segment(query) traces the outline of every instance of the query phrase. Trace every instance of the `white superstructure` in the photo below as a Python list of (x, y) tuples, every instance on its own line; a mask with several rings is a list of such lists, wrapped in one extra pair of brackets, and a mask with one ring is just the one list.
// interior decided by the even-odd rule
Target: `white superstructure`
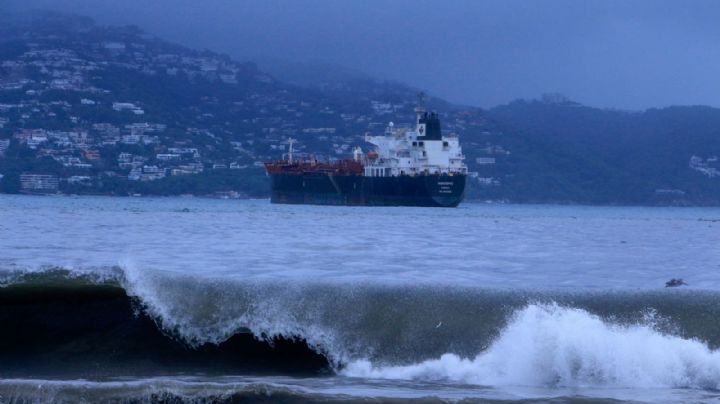
[[(378, 136), (366, 135), (365, 140), (375, 146), (374, 150), (368, 153), (364, 163), (364, 176), (382, 177), (406, 175), (410, 176), (434, 174), (441, 174), (454, 175), (467, 174), (467, 169), (464, 159), (457, 135), (442, 136), (437, 114), (428, 112), (419, 105), (415, 110), (417, 117), (415, 129), (405, 128), (395, 128), (391, 121), (387, 128), (384, 135)], [(353, 156), (358, 162), (362, 157), (362, 151), (357, 147)]]

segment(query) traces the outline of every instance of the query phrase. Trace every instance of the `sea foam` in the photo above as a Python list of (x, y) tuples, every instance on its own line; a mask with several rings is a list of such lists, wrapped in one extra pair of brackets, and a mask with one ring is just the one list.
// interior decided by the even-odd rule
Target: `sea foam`
[(664, 334), (655, 330), (651, 324), (623, 326), (610, 324), (584, 310), (564, 307), (554, 304), (533, 304), (518, 311), (491, 346), (473, 358), (462, 358), (452, 353), (444, 354), (440, 358), (404, 366), (378, 366), (367, 360), (353, 361), (343, 371), (344, 375), (353, 377), (441, 381), (496, 386), (504, 385), (562, 387), (594, 386), (611, 387), (652, 387), (717, 389), (720, 385), (720, 352), (711, 350), (703, 342)]

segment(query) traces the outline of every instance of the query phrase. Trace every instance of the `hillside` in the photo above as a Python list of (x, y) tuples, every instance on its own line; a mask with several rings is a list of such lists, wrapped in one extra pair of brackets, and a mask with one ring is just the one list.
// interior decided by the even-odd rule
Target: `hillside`
[[(353, 145), (362, 145), (365, 132), (381, 132), (388, 122), (411, 123), (417, 90), (403, 85), (367, 79), (338, 82), (320, 89), (310, 89), (279, 82), (250, 63), (240, 63), (217, 53), (188, 49), (147, 35), (135, 27), (102, 27), (85, 18), (53, 14), (37, 14), (20, 16), (4, 16), (0, 29), (0, 144), (0, 192), (34, 191), (20, 182), (21, 174), (47, 174), (56, 176), (61, 193), (94, 193), (124, 195), (133, 193), (152, 194), (208, 193), (232, 191), (252, 196), (266, 196), (269, 190), (261, 162), (281, 158), (288, 136), (299, 139), (298, 149), (322, 158), (345, 158)], [(443, 112), (446, 130), (467, 134), (478, 133), (485, 121), (478, 109), (461, 109), (431, 98), (430, 106)]]
[[(508, 147), (524, 154), (526, 167), (518, 169), (515, 177), (506, 179), (507, 188), (518, 193), (508, 197), (515, 200), (563, 200), (589, 203), (718, 205), (720, 199), (720, 109), (699, 106), (652, 109), (642, 112), (629, 112), (591, 108), (567, 101), (518, 101), (491, 109), (488, 116), (516, 133)], [(522, 185), (535, 183), (546, 187), (544, 191)]]
[[(288, 136), (298, 139), (298, 151), (323, 159), (346, 158), (355, 145), (366, 147), (364, 133), (381, 133), (389, 121), (399, 125), (411, 125), (418, 89), (328, 67), (337, 74), (311, 74), (312, 64), (297, 69), (293, 85), (277, 79), (250, 62), (239, 62), (216, 52), (189, 49), (148, 35), (136, 27), (103, 27), (84, 17), (47, 14), (0, 15), (0, 193), (26, 192), (125, 195), (176, 195), (181, 194), (266, 197), (270, 188), (261, 163), (282, 157)], [(675, 107), (638, 113), (590, 108), (553, 96), (540, 100), (518, 101), (485, 111), (430, 98), (428, 106), (440, 113), (445, 131), (459, 133), (471, 175), (468, 180), (468, 199), (554, 203), (720, 205), (720, 110), (707, 107)], [(274, 71), (286, 79), (293, 77), (292, 63)]]

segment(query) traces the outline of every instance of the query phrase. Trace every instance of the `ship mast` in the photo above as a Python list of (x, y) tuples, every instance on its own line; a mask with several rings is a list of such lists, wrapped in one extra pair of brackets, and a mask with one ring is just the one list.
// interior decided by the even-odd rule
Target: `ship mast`
[(425, 100), (426, 94), (422, 91), (417, 94), (417, 104), (415, 108), (416, 115), (417, 117), (417, 121), (416, 121), (418, 124), (423, 117), (426, 112), (425, 104)]
[(293, 144), (294, 144), (296, 140), (292, 138), (288, 138), (287, 143), (288, 141), (289, 146), (288, 155), (288, 163), (291, 164), (293, 163)]

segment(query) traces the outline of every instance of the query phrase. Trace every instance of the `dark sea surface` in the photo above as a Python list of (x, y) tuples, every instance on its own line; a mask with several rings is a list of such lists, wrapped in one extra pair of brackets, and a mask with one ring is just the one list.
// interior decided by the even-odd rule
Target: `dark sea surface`
[[(39, 197), (0, 195), (0, 402), (239, 402), (459, 401), (532, 402), (714, 402), (720, 397), (720, 209), (493, 205), (464, 203), (458, 209), (333, 207), (273, 205), (264, 200), (250, 201), (174, 198)], [(688, 286), (664, 288), (670, 278), (684, 278)]]

